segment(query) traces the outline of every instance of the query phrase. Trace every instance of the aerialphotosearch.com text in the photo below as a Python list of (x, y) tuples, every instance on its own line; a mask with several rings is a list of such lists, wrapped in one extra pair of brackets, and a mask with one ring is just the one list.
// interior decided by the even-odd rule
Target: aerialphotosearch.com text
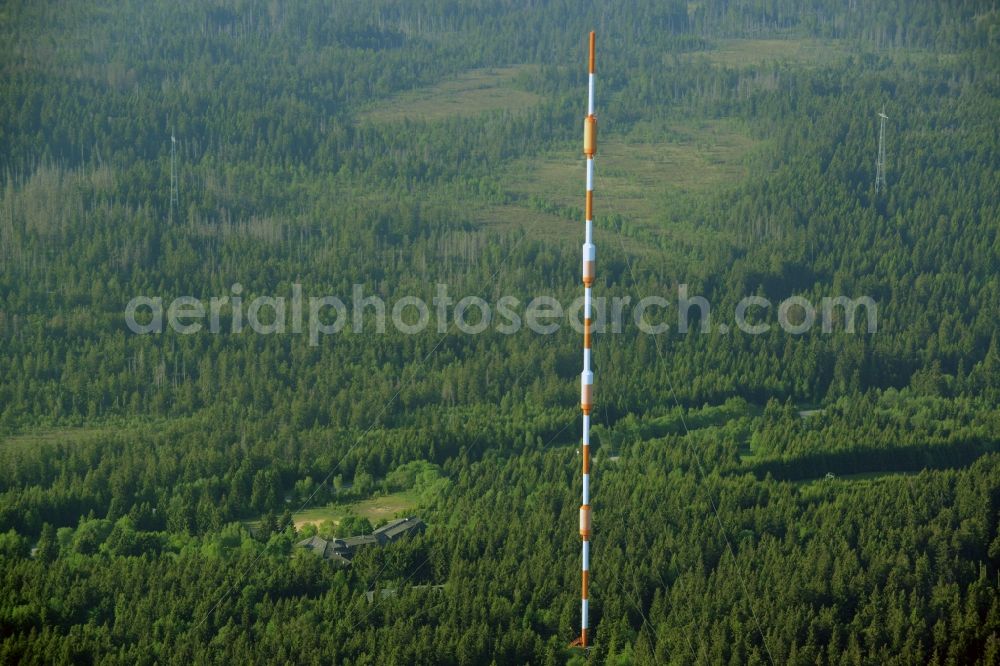
[[(167, 328), (179, 334), (240, 334), (247, 330), (260, 335), (305, 334), (311, 347), (320, 344), (323, 337), (340, 333), (349, 327), (355, 333), (386, 333), (388, 322), (402, 334), (420, 334), (432, 326), (441, 335), (453, 328), (465, 334), (478, 334), (491, 329), (510, 336), (524, 328), (541, 335), (553, 334), (566, 324), (582, 334), (583, 295), (565, 305), (555, 297), (540, 295), (527, 300), (506, 294), (492, 303), (478, 296), (451, 297), (446, 284), (437, 284), (430, 305), (420, 297), (406, 295), (388, 303), (378, 295), (366, 294), (364, 284), (353, 284), (350, 305), (336, 295), (303, 296), (301, 284), (293, 283), (289, 297), (260, 295), (245, 300), (241, 283), (233, 283), (229, 294), (203, 299), (182, 295), (165, 304), (162, 297), (136, 296), (125, 307), (125, 322), (131, 332), (142, 335), (163, 333)], [(755, 295), (743, 298), (734, 307), (732, 321), (736, 330), (746, 335), (768, 334), (775, 325), (790, 335), (801, 335), (818, 325), (824, 334), (835, 331), (875, 333), (877, 329), (877, 305), (871, 297), (823, 297), (816, 303), (795, 294), (775, 304), (763, 296)], [(594, 333), (622, 333), (630, 324), (649, 335), (688, 331), (730, 333), (734, 327), (722, 322), (714, 324), (711, 305), (703, 296), (689, 295), (688, 284), (680, 283), (674, 302), (657, 294), (635, 300), (630, 296), (602, 296), (592, 299)]]

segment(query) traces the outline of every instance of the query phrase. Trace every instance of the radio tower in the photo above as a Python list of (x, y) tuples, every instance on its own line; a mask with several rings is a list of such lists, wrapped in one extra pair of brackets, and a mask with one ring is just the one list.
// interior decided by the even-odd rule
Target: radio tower
[(175, 205), (179, 206), (179, 194), (176, 167), (176, 139), (172, 132), (171, 139), (171, 180), (170, 189), (169, 212), (169, 221), (173, 223), (173, 214)]
[(884, 104), (882, 110), (878, 115), (880, 119), (879, 142), (876, 168), (875, 191), (877, 195), (880, 191), (885, 191), (887, 187), (886, 182), (885, 153), (884, 135), (885, 133), (885, 123), (888, 118), (884, 112)]
[(590, 419), (593, 395), (593, 373), (591, 367), (591, 288), (594, 281), (596, 249), (593, 243), (593, 159), (596, 152), (597, 122), (594, 111), (595, 55), (595, 34), (592, 30), (589, 35), (588, 111), (584, 123), (584, 152), (586, 160), (585, 242), (582, 249), (582, 278), (585, 298), (584, 311), (583, 370), (581, 374), (582, 442), (582, 500), (579, 529), (582, 542), (581, 633), (573, 644), (586, 649), (588, 645), (588, 601), (591, 523), (591, 512), (589, 492), (590, 470)]

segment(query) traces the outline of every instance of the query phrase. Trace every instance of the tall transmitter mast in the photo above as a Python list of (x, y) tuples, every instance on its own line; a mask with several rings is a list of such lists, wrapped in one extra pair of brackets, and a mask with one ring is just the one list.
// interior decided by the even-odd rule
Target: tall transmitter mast
[(594, 281), (596, 249), (593, 243), (593, 159), (596, 152), (597, 122), (594, 111), (595, 57), (595, 33), (591, 31), (589, 37), (588, 110), (584, 123), (584, 152), (586, 160), (585, 242), (582, 249), (582, 276), (585, 298), (584, 313), (583, 368), (581, 375), (581, 407), (583, 415), (582, 436), (582, 504), (580, 508), (580, 524), (579, 529), (582, 542), (581, 632), (575, 643), (586, 649), (588, 643), (588, 601), (591, 519), (589, 490), (590, 472), (590, 417), (592, 406), (594, 376), (591, 367), (591, 347), (592, 305), (591, 288)]
[(886, 169), (885, 164), (886, 160), (884, 139), (885, 131), (885, 124), (888, 117), (884, 112), (885, 109), (884, 104), (882, 110), (878, 115), (880, 119), (880, 124), (878, 150), (876, 168), (875, 191), (877, 195), (880, 191), (880, 183), (883, 193), (886, 189)]

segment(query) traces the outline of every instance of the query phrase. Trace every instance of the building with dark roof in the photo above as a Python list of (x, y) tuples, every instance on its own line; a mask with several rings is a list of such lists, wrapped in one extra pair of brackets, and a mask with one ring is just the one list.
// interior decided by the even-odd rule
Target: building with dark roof
[(297, 543), (297, 547), (307, 548), (317, 555), (347, 567), (350, 563), (349, 557), (350, 553), (343, 540), (337, 539), (327, 540), (315, 535)]
[[(445, 586), (441, 584), (435, 585), (430, 585), (425, 584), (421, 585), (415, 585), (408, 588), (414, 591), (438, 591), (443, 590)], [(379, 591), (379, 599), (391, 598), (397, 596), (398, 588), (384, 588)], [(365, 593), (368, 603), (372, 604), (375, 600), (376, 591), (370, 590)]]
[(419, 518), (411, 517), (407, 517), (391, 521), (383, 526), (378, 528), (373, 531), (373, 535), (381, 544), (394, 542), (405, 536), (410, 536), (419, 532), (422, 532), (425, 527), (424, 523)]
[(372, 545), (376, 545), (379, 543), (374, 535), (358, 535), (343, 539), (346, 548), (353, 552), (353, 551), (362, 546)]
[(394, 520), (381, 527), (374, 530), (372, 534), (351, 536), (343, 539), (337, 538), (328, 540), (316, 535), (298, 542), (295, 546), (309, 549), (317, 555), (345, 566), (350, 566), (350, 560), (358, 549), (364, 546), (380, 546), (395, 542), (404, 537), (410, 536), (423, 531), (426, 526), (421, 519), (413, 517)]

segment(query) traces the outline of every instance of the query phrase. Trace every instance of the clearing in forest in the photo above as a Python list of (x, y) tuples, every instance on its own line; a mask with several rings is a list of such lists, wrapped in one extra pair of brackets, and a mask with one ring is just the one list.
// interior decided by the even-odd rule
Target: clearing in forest
[(118, 429), (104, 426), (85, 426), (79, 427), (43, 428), (15, 435), (0, 436), (0, 452), (12, 452), (22, 448), (35, 448), (49, 444), (66, 443), (74, 444), (92, 440)]
[(331, 521), (336, 524), (348, 516), (366, 517), (373, 525), (383, 519), (389, 520), (407, 513), (412, 513), (419, 501), (419, 493), (411, 490), (373, 497), (355, 502), (343, 503), (334, 502), (322, 507), (309, 508), (292, 515), (296, 529), (300, 529), (307, 524), (319, 525), (326, 521)]
[[(604, 214), (613, 213), (653, 220), (661, 216), (670, 195), (708, 193), (738, 182), (746, 173), (744, 158), (755, 143), (734, 121), (712, 120), (674, 124), (664, 127), (641, 124), (624, 136), (612, 136), (599, 144), (599, 151), (595, 159), (595, 197), (600, 194)], [(525, 197), (546, 200), (558, 206), (582, 208), (584, 184), (584, 160), (575, 147), (514, 163), (507, 171), (508, 190)]]
[(537, 105), (542, 101), (542, 96), (515, 87), (515, 78), (530, 65), (521, 65), (508, 67), (478, 69), (465, 72), (431, 86), (424, 87), (396, 95), (389, 99), (379, 101), (375, 107), (362, 115), (359, 119), (374, 122), (399, 122), (407, 119), (433, 121), (459, 116), (473, 116), (492, 111), (505, 110), (514, 111)]
[(806, 66), (831, 65), (840, 60), (844, 60), (850, 54), (856, 52), (855, 48), (843, 40), (801, 39), (724, 39), (713, 42), (715, 48), (699, 53), (713, 63), (733, 67), (752, 67), (771, 62), (779, 62)]
[(887, 56), (900, 63), (910, 63), (919, 65), (952, 64), (959, 58), (957, 54), (940, 52), (914, 48), (893, 48), (878, 50), (868, 47), (861, 49), (858, 45), (847, 40), (804, 38), (774, 39), (734, 39), (715, 40), (709, 50), (694, 53), (695, 57), (704, 57), (714, 64), (739, 68), (751, 68), (770, 63), (780, 63), (804, 67), (831, 66), (841, 63), (851, 56), (876, 54), (882, 57)]
[[(595, 162), (595, 233), (600, 244), (610, 215), (618, 215), (624, 227), (660, 228), (670, 221), (671, 214), (739, 183), (749, 172), (748, 157), (759, 145), (738, 121), (722, 119), (661, 124), (639, 123), (624, 135), (612, 135), (600, 141)], [(501, 174), (501, 186), (514, 200), (513, 204), (485, 206), (472, 213), (475, 221), (490, 226), (524, 226), (535, 236), (579, 238), (584, 202), (584, 160), (576, 145), (511, 162)], [(672, 234), (697, 243), (697, 233), (690, 229), (671, 229)], [(605, 230), (612, 235), (604, 238), (618, 244), (616, 232)]]

